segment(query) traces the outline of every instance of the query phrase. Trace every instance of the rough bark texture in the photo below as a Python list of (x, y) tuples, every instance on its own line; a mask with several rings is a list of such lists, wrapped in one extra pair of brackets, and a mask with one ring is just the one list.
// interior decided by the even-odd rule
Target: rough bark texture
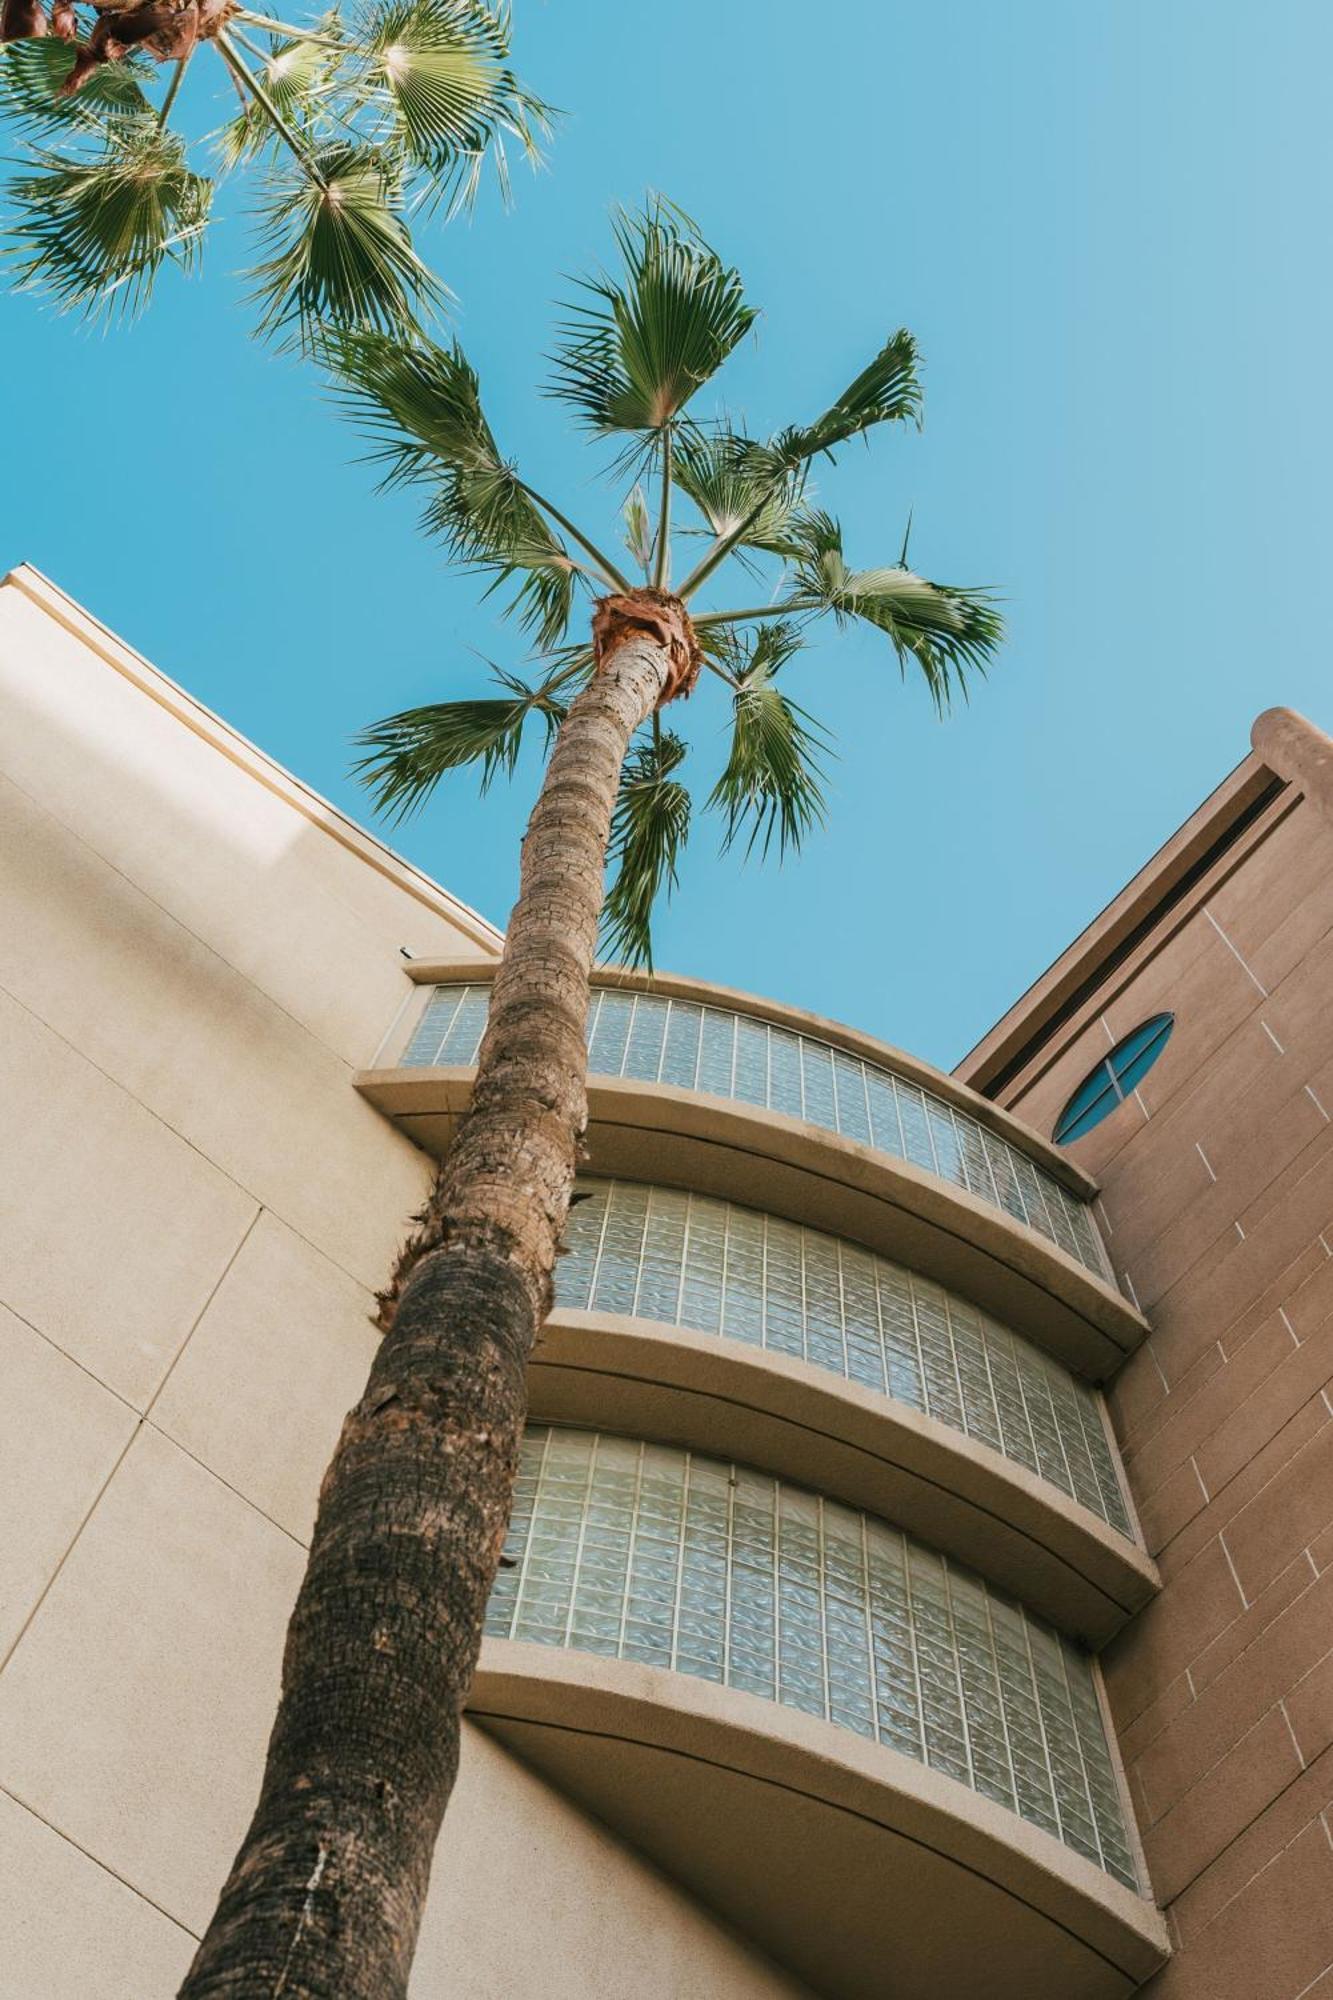
[(612, 809), (630, 736), (658, 702), (687, 681), (694, 648), (686, 615), (668, 599), (647, 594), (601, 604), (594, 627), (600, 668), (564, 722), (524, 841), (520, 891), (497, 974), (473, 1097), (395, 1282), (390, 1328), (324, 1480), (309, 1561), (287, 1636), (281, 1699), (257, 1810), (180, 1996), (255, 2000), (399, 2000), (405, 1996), (437, 1835), (456, 1774), (461, 1714), (479, 1653), (485, 1609), (503, 1545), (526, 1407), (525, 1363), (545, 1315), (586, 1119), (586, 1018)]

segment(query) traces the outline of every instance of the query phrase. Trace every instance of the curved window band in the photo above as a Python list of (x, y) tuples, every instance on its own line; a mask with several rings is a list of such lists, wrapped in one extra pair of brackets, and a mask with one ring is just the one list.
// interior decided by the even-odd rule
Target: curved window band
[(581, 1179), (556, 1274), (556, 1305), (666, 1323), (789, 1354), (907, 1405), (994, 1449), (1055, 1486), (1128, 1537), (1132, 1532), (1097, 1396), (1038, 1348), (956, 1295), (852, 1243), (724, 1200), (662, 1187)]
[(1052, 1834), (1130, 1888), (1138, 1887), (1090, 1660), (1022, 1606), (890, 1524), (755, 1471), (686, 1451), (585, 1431), (536, 1425), (525, 1438), (506, 1549), (511, 1566), (500, 1570), (486, 1617), (490, 1635), (643, 1662), (730, 1686), (815, 1715), (938, 1770)]
[[(1017, 1148), (963, 1110), (891, 1071), (805, 1034), (733, 1010), (647, 994), (594, 989), (588, 1023), (589, 1067), (592, 1074), (653, 1082), (756, 1105), (841, 1134), (953, 1183), (1047, 1239), (1099, 1277), (1115, 1282), (1089, 1206)], [(475, 1062), (490, 1003), (488, 985), (435, 986), (403, 1056), (403, 1066), (470, 1065)]]
[(1112, 1049), (1085, 1078), (1067, 1102), (1054, 1128), (1053, 1141), (1064, 1145), (1090, 1131), (1128, 1097), (1162, 1053), (1174, 1027), (1174, 1014), (1160, 1013), (1141, 1024)]

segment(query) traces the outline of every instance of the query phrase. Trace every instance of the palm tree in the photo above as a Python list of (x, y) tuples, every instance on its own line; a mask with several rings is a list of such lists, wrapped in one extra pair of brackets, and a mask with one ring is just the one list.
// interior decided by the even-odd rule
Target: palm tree
[[(506, 184), (505, 137), (535, 159), (547, 112), (509, 68), (509, 17), (483, 0), (366, 0), (346, 24), (336, 10), (300, 25), (221, 0), (51, 0), (0, 0), (0, 111), (19, 135), (22, 153), (8, 185), (12, 270), (18, 285), (96, 318), (137, 311), (164, 267), (196, 268), (211, 212), (215, 176), (191, 163), (202, 148), (218, 173), (244, 168), (254, 180), (258, 256), (249, 273), (261, 333), (308, 348), (315, 327), (333, 324), (407, 335), (448, 296), (415, 250), (408, 217), (470, 202), (488, 156)], [(221, 129), (192, 141), (178, 127), (181, 80), (201, 49), (209, 49), (237, 111)]]
[[(932, 584), (899, 563), (850, 569), (837, 520), (812, 502), (810, 464), (875, 427), (917, 421), (921, 403), (915, 343), (901, 331), (815, 420), (764, 439), (693, 415), (693, 401), (754, 322), (739, 280), (680, 214), (661, 201), (616, 225), (622, 273), (591, 279), (560, 333), (552, 389), (594, 436), (618, 444), (617, 472), (634, 482), (626, 510), (632, 577), (505, 459), (482, 410), (477, 378), (460, 349), (368, 331), (333, 333), (323, 347), (343, 396), (372, 437), (390, 480), (425, 490), (425, 523), (456, 559), (515, 589), (511, 607), (542, 649), (534, 677), (499, 674), (499, 694), (394, 714), (365, 734), (362, 773), (383, 808), (411, 811), (447, 772), (476, 764), (483, 786), (514, 767), (525, 727), (545, 728), (550, 758), (522, 848), (521, 878), (468, 1109), (381, 1305), (385, 1339), (323, 1483), (309, 1563), (287, 1636), (282, 1695), (256, 1812), (182, 1996), (294, 1994), (384, 2000), (405, 1994), (434, 1845), (456, 1773), (459, 1729), (505, 1534), (524, 1416), (526, 1361), (545, 1316), (587, 1119), (585, 1025), (599, 924), (615, 952), (648, 959), (653, 900), (672, 883), (690, 819), (683, 737), (660, 720), (704, 668), (724, 684), (731, 712), (730, 756), (707, 801), (723, 818), (723, 839), (793, 850), (822, 813), (818, 726), (787, 696), (782, 679), (820, 618), (874, 625), (943, 709), (996, 649), (1001, 621), (985, 593)], [(727, 561), (782, 564), (781, 584), (758, 608), (693, 609)], [(683, 500), (706, 544), (683, 581), (672, 587), (672, 555)], [(585, 637), (570, 636), (578, 592), (592, 603)]]

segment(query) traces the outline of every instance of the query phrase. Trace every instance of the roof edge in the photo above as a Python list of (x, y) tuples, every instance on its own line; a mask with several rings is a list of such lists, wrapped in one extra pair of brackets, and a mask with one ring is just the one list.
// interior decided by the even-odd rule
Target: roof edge
[(15, 589), (184, 725), (311, 822), (426, 907), (443, 916), (475, 942), (499, 956), (504, 933), (294, 775), (154, 665), (37, 568), (24, 561), (0, 576), (0, 589)]

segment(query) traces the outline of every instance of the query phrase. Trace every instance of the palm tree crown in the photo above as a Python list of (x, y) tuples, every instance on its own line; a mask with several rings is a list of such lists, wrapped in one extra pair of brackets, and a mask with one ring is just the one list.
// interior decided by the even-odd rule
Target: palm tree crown
[[(52, 0), (0, 0), (0, 110), (20, 139), (21, 155), (7, 188), (11, 267), (19, 285), (93, 317), (133, 312), (165, 266), (193, 269), (200, 256), (217, 176), (243, 168), (257, 183), (253, 207), (259, 252), (250, 273), (261, 332), (307, 347), (316, 326), (341, 325), (409, 336), (447, 295), (417, 254), (408, 223), (414, 213), (470, 201), (488, 156), (504, 180), (506, 136), (535, 158), (547, 111), (512, 73), (508, 13), (481, 0), (361, 0), (346, 18), (336, 9), (300, 26), (227, 0)], [(234, 112), (219, 130), (193, 141), (179, 129), (179, 86), (198, 50), (210, 47)]]
[[(559, 332), (549, 393), (569, 405), (587, 432), (618, 445), (613, 471), (630, 490), (622, 508), (629, 572), (522, 476), (501, 450), (482, 410), (477, 377), (460, 348), (361, 329), (330, 334), (322, 348), (346, 403), (369, 436), (388, 485), (409, 483), (425, 489), (424, 525), (456, 559), (514, 590), (507, 609), (535, 636), (538, 670), (527, 679), (496, 669), (497, 695), (431, 704), (390, 716), (364, 732), (359, 773), (382, 810), (401, 817), (419, 806), (446, 772), (477, 764), (483, 792), (499, 772), (512, 773), (526, 728), (538, 724), (549, 748), (572, 697), (596, 671), (593, 646), (568, 636), (577, 593), (660, 593), (689, 606), (701, 663), (727, 687), (731, 712), (729, 758), (704, 803), (722, 816), (722, 847), (792, 850), (823, 816), (823, 729), (785, 693), (782, 677), (820, 618), (866, 621), (887, 636), (902, 669), (918, 670), (940, 712), (986, 667), (1001, 638), (1002, 622), (989, 592), (930, 582), (899, 561), (855, 570), (845, 559), (841, 524), (814, 501), (809, 476), (814, 460), (882, 424), (919, 423), (922, 404), (917, 348), (906, 330), (895, 332), (851, 384), (813, 421), (757, 439), (723, 418), (700, 419), (693, 401), (755, 322), (736, 271), (725, 265), (684, 215), (660, 198), (614, 223), (621, 270), (585, 280)], [(688, 745), (655, 714), (626, 760), (613, 825), (602, 943), (609, 956), (651, 964), (651, 912), (660, 893), (673, 887), (693, 804), (680, 775)], [(695, 610), (692, 602), (729, 559), (753, 572), (775, 571), (762, 606)], [(704, 538), (704, 551), (673, 588), (673, 559), (681, 537)]]

